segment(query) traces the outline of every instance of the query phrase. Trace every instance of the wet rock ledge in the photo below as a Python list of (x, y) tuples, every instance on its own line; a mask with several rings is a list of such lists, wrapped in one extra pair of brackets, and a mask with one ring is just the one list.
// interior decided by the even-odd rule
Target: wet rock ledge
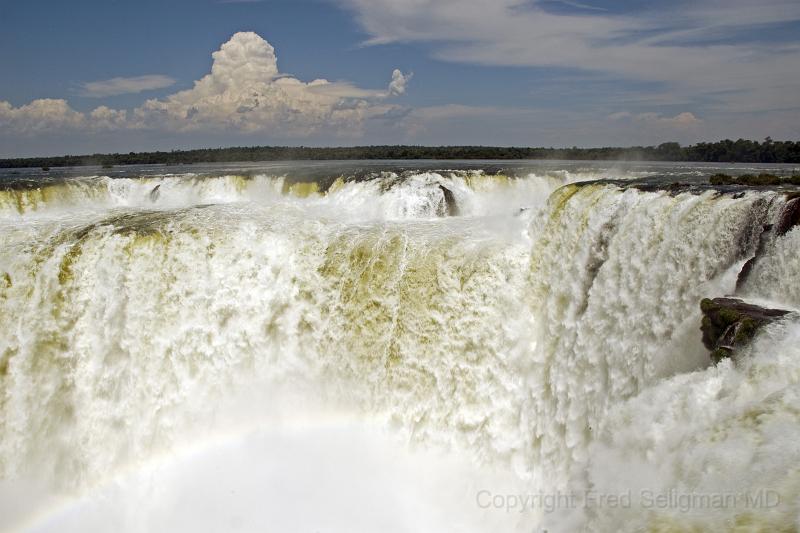
[(760, 328), (789, 313), (785, 310), (767, 308), (747, 303), (739, 299), (731, 298), (718, 298), (710, 299), (706, 298), (702, 300), (700, 305), (703, 315), (701, 328), (703, 344), (711, 351), (711, 357), (715, 364), (727, 357), (731, 356), (736, 349), (749, 343)]
[(770, 190), (783, 192), (787, 195), (787, 199), (797, 198), (800, 193), (800, 174), (784, 175), (778, 175), (762, 173), (757, 175), (747, 174), (736, 176), (718, 173), (707, 177), (682, 181), (672, 181), (672, 177), (664, 175), (656, 175), (629, 180), (615, 179), (603, 179), (580, 182), (571, 184), (578, 187), (589, 186), (596, 184), (612, 184), (624, 189), (633, 188), (646, 192), (665, 192), (671, 195), (677, 195), (682, 193), (701, 194), (710, 190), (739, 197), (743, 196), (746, 191)]

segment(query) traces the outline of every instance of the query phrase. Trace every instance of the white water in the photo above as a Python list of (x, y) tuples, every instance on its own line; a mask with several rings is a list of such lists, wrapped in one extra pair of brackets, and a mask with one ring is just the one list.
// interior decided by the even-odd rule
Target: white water
[[(5, 523), (40, 530), (263, 530), (267, 523), (274, 531), (529, 531), (546, 526), (550, 531), (729, 527), (733, 524), (791, 527), (796, 520), (798, 383), (797, 326), (790, 320), (766, 330), (739, 363), (711, 366), (699, 334), (699, 299), (733, 293), (739, 267), (754, 252), (761, 226), (777, 218), (784, 199), (775, 193), (750, 193), (740, 198), (709, 193), (671, 195), (603, 185), (561, 187), (571, 175), (514, 179), (454, 170), (336, 182), (326, 193), (270, 177), (84, 179), (38, 191), (5, 193), (0, 204), (0, 318), (5, 325), (0, 338), (0, 467)], [(775, 508), (699, 510), (623, 508), (500, 509), (480, 503), (478, 495), (525, 495), (592, 489), (605, 493), (774, 489), (783, 503)], [(797, 229), (774, 241), (742, 291), (788, 309), (800, 308)], [(442, 185), (451, 190), (461, 216), (445, 218)]]

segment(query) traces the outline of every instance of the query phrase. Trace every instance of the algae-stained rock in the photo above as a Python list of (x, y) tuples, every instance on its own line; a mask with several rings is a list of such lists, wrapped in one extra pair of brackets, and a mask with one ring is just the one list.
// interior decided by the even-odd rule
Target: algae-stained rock
[(785, 310), (767, 308), (747, 303), (739, 299), (731, 298), (718, 298), (710, 299), (706, 298), (702, 300), (700, 305), (703, 315), (701, 328), (703, 344), (712, 352), (711, 356), (715, 363), (725, 357), (729, 357), (736, 349), (748, 343), (755, 335), (759, 328), (789, 313)]

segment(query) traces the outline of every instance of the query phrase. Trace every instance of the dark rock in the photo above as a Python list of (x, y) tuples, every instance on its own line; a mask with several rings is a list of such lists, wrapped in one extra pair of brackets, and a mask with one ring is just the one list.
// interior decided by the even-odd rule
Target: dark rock
[(751, 258), (759, 249), (759, 244), (763, 235), (767, 225), (771, 223), (771, 217), (770, 208), (772, 204), (772, 200), (769, 201), (765, 198), (755, 198), (752, 201), (746, 217), (739, 226), (739, 231), (735, 240), (737, 252), (737, 260)]
[(596, 185), (614, 185), (622, 189), (636, 189), (646, 192), (663, 192), (673, 196), (685, 193), (698, 195), (711, 191), (737, 198), (742, 198), (748, 190), (775, 190), (785, 191), (787, 197), (800, 191), (795, 190), (800, 184), (800, 175), (784, 177), (768, 175), (748, 176), (744, 178), (718, 174), (706, 180), (678, 181), (668, 181), (669, 176), (663, 175), (655, 175), (628, 180), (612, 179), (601, 179), (574, 183), (569, 186), (584, 187)]
[(747, 280), (758, 259), (762, 256), (772, 235), (773, 225), (768, 224), (763, 226), (763, 229), (760, 235), (758, 244), (754, 254), (742, 267), (737, 277), (736, 290), (739, 291)]
[(726, 357), (730, 357), (736, 349), (749, 343), (761, 327), (789, 313), (785, 310), (766, 308), (746, 303), (741, 300), (732, 298), (719, 298), (709, 299), (702, 299), (700, 306), (703, 314), (701, 329), (703, 334), (702, 339), (704, 346), (711, 351), (711, 358), (716, 363)]
[(149, 196), (150, 201), (155, 202), (158, 200), (160, 193), (160, 184), (158, 184), (150, 191)]
[(709, 182), (713, 185), (742, 185), (759, 187), (764, 186), (787, 185), (787, 184), (796, 185), (800, 184), (800, 176), (795, 175), (791, 176), (780, 176), (766, 173), (762, 173), (757, 175), (751, 174), (745, 174), (738, 176), (732, 176), (724, 174), (715, 174), (709, 177)]
[(447, 216), (457, 216), (459, 212), (458, 206), (454, 195), (452, 191), (446, 187), (440, 184), (439, 187), (443, 194), (445, 207), (443, 215), (444, 214)]
[(683, 182), (672, 182), (665, 187), (666, 191), (670, 192), (681, 191), (686, 189), (691, 185)]
[(775, 225), (769, 224), (763, 225), (763, 229), (760, 235), (758, 244), (754, 254), (743, 266), (737, 278), (736, 290), (738, 291), (744, 284), (752, 271), (757, 261), (763, 256), (770, 241), (777, 237), (783, 236), (800, 223), (800, 196), (794, 195), (790, 195), (779, 216), (778, 221)]
[(785, 204), (775, 229), (776, 235), (781, 236), (785, 234), (800, 222), (800, 197), (789, 200), (786, 204)]

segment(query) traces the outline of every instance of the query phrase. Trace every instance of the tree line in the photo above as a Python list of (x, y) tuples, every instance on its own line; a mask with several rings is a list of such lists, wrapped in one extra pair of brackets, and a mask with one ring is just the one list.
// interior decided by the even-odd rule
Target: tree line
[(682, 146), (676, 142), (668, 142), (655, 146), (584, 148), (504, 147), (482, 146), (405, 146), (399, 145), (336, 147), (313, 147), (263, 146), (144, 152), (45, 157), (0, 159), (0, 168), (95, 166), (162, 164), (170, 165), (202, 163), (304, 160), (351, 160), (362, 159), (403, 160), (426, 159), (541, 159), (661, 161), (776, 163), (800, 163), (800, 142), (786, 141), (774, 141), (768, 137), (762, 142), (740, 139)]

